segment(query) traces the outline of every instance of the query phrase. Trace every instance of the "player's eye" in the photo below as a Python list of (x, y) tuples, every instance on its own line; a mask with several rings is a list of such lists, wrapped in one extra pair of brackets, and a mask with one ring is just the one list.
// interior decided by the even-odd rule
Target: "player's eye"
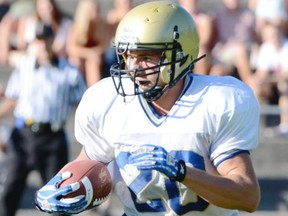
[(139, 56), (133, 55), (132, 54), (128, 54), (127, 56), (127, 60), (129, 61), (136, 60), (139, 62), (157, 62), (158, 60), (159, 59), (152, 56), (141, 56), (143, 55)]
[(154, 60), (151, 56), (144, 56), (143, 58), (142, 56), (142, 61), (149, 62), (155, 62), (155, 58)]

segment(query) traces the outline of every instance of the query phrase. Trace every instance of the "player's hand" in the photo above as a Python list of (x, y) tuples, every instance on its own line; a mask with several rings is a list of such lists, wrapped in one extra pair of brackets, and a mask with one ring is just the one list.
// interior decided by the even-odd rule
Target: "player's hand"
[(64, 196), (77, 190), (80, 188), (80, 184), (78, 182), (59, 188), (61, 182), (67, 179), (71, 176), (71, 172), (65, 172), (60, 174), (60, 173), (55, 176), (44, 186), (36, 192), (35, 199), (35, 207), (44, 212), (51, 213), (59, 213), (76, 214), (84, 211), (87, 205), (87, 201), (84, 195), (79, 196), (72, 198), (63, 198)]
[(184, 161), (182, 160), (177, 161), (177, 160), (170, 155), (165, 149), (159, 146), (157, 146), (148, 144), (140, 147), (136, 152), (132, 152), (132, 155), (129, 157), (128, 162), (133, 165), (137, 167), (138, 170), (156, 170), (162, 173), (167, 176), (170, 180), (171, 181), (178, 181), (180, 182), (184, 180), (186, 173), (186, 166)]

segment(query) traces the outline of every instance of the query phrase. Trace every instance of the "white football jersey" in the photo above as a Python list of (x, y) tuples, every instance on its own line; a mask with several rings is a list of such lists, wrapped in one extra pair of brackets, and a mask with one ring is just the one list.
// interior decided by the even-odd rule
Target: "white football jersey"
[(117, 94), (111, 77), (104, 79), (87, 90), (76, 112), (75, 123), (75, 137), (83, 146), (89, 158), (108, 163), (115, 158), (119, 167), (124, 183), (118, 183), (118, 190), (120, 199), (123, 203), (126, 215), (157, 216), (191, 215), (196, 216), (205, 215), (218, 215), (225, 216), (238, 215), (238, 211), (223, 209), (209, 203), (179, 182), (171, 182), (162, 174), (156, 171), (139, 171), (131, 165), (127, 164), (127, 157), (141, 145), (146, 144), (158, 145), (163, 147), (178, 160), (184, 160), (187, 166), (205, 170), (208, 161), (216, 167), (223, 161), (241, 152), (250, 150), (256, 147), (258, 142), (259, 106), (253, 92), (242, 82), (232, 77), (217, 77), (191, 74), (187, 76), (182, 94), (167, 116), (159, 116), (153, 108), (142, 96), (126, 97), (125, 99)]

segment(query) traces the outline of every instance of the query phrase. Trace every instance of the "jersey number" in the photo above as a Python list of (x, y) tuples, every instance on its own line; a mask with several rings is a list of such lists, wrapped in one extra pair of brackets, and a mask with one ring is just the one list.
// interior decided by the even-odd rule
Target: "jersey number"
[[(138, 175), (136, 179), (129, 185), (129, 189), (137, 211), (142, 212), (165, 212), (165, 207), (160, 199), (149, 200), (149, 203), (141, 203), (137, 202), (137, 198), (136, 194), (143, 190), (142, 189), (146, 187), (148, 183), (152, 180), (152, 171), (141, 171), (140, 175)], [(209, 203), (202, 199), (201, 197), (197, 196), (197, 202), (189, 203), (185, 205), (181, 205), (180, 198), (180, 193), (177, 182), (172, 182), (165, 178), (165, 187), (167, 191), (169, 199), (169, 204), (173, 210), (176, 214), (181, 215), (185, 214), (191, 211), (204, 211), (208, 207)], [(175, 151), (170, 153), (170, 154), (176, 158), (180, 158), (187, 163), (191, 163), (194, 167), (200, 169), (205, 170), (205, 166), (203, 157), (193, 152), (189, 151)], [(123, 153), (118, 154), (117, 161), (119, 167), (123, 169), (127, 160), (127, 157), (129, 157), (129, 153)]]

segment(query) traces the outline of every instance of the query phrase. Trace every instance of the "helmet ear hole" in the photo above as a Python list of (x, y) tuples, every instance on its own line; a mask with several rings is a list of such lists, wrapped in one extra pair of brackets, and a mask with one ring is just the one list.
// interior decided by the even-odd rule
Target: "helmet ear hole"
[(179, 65), (181, 67), (184, 65), (188, 58), (188, 56), (187, 54), (184, 58), (182, 57), (183, 58)]
[(176, 60), (179, 60), (184, 58), (185, 54), (183, 51), (178, 51), (176, 54)]

